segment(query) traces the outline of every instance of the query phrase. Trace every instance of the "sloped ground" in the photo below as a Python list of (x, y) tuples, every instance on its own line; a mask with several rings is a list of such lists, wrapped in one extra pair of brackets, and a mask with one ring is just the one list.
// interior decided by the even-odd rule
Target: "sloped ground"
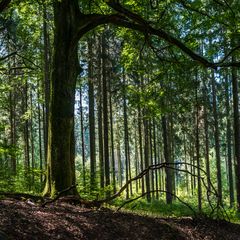
[[(154, 239), (158, 240), (163, 239), (163, 240), (202, 239), (206, 240), (213, 239), (219, 240), (223, 239), (230, 240), (240, 240), (240, 225), (223, 222), (218, 222), (207, 220), (192, 220), (191, 218), (175, 219), (171, 218), (167, 219), (145, 217), (127, 213), (118, 212), (116, 213), (108, 209), (98, 210), (88, 209), (63, 203), (59, 204), (51, 204), (43, 208), (29, 203), (9, 199), (0, 201), (0, 229), (5, 232), (9, 239), (19, 240), (23, 239), (32, 240), (63, 239), (61, 240), (84, 239), (92, 240), (97, 239), (103, 240), (128, 239), (142, 239), (147, 240)], [(5, 239), (3, 236), (1, 239), (1, 231), (0, 233), (0, 240)]]

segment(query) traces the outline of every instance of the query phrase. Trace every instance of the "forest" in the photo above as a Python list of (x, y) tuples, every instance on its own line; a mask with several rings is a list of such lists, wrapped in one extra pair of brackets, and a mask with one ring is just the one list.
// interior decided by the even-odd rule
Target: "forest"
[(0, 239), (215, 239), (240, 239), (240, 135), (239, 102), (240, 53), (240, 5), (238, 0), (24, 0), (0, 0)]

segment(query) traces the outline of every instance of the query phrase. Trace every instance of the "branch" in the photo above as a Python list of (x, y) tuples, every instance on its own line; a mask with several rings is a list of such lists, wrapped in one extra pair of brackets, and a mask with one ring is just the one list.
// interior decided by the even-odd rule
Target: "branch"
[(171, 195), (176, 198), (183, 204), (189, 208), (193, 213), (196, 218), (197, 215), (194, 209), (187, 203), (182, 200), (176, 195), (170, 192), (163, 190), (154, 190), (152, 191), (144, 192), (144, 193), (137, 197), (126, 201), (116, 210), (118, 211), (127, 204), (128, 204), (145, 196), (146, 195), (153, 193), (158, 193), (156, 192), (162, 193), (166, 193)]
[(220, 60), (219, 64), (223, 63), (230, 55), (232, 55), (236, 50), (240, 49), (240, 45), (232, 49), (229, 53), (225, 55), (221, 61)]
[(24, 193), (18, 193), (4, 192), (0, 192), (0, 195), (4, 196), (18, 200), (29, 199), (31, 199), (35, 201), (42, 201), (42, 202), (44, 201), (43, 197), (30, 194)]
[(18, 53), (16, 52), (18, 51), (15, 51), (5, 56), (1, 57), (0, 56), (0, 61), (2, 61)]
[(52, 203), (59, 199), (63, 194), (71, 190), (77, 186), (79, 184), (74, 184), (76, 185), (73, 185), (59, 192), (56, 196), (56, 197), (53, 198), (53, 199), (45, 201), (41, 206), (41, 207), (45, 207), (47, 204)]
[[(226, 56), (220, 61), (216, 63), (211, 62), (202, 56), (196, 53), (185, 45), (185, 44), (170, 34), (161, 29), (156, 29), (152, 27), (150, 23), (145, 20), (137, 14), (132, 12), (125, 8), (120, 4), (118, 0), (109, 0), (106, 4), (120, 14), (106, 15), (101, 17), (105, 18), (104, 19), (104, 23), (111, 23), (117, 26), (132, 29), (141, 32), (146, 35), (147, 34), (154, 35), (164, 40), (169, 43), (178, 47), (183, 52), (191, 58), (206, 67), (209, 67), (215, 69), (218, 67), (233, 67), (231, 66), (240, 67), (240, 62), (222, 63), (226, 60)], [(99, 25), (103, 23), (98, 24)]]

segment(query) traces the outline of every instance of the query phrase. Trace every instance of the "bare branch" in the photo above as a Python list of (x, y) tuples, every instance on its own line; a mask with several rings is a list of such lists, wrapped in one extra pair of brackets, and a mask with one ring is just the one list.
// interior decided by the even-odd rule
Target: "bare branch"
[(196, 218), (197, 215), (194, 209), (187, 203), (182, 200), (176, 195), (170, 192), (163, 190), (154, 190), (152, 191), (144, 192), (144, 193), (137, 197), (132, 199), (130, 199), (124, 202), (117, 210), (118, 211), (127, 204), (128, 204), (145, 196), (152, 193), (158, 193), (156, 192), (162, 193), (166, 193), (171, 195), (179, 200), (179, 202), (180, 202), (189, 208), (193, 213)]
[(15, 51), (5, 56), (1, 57), (0, 56), (0, 61), (2, 61), (18, 53), (16, 52), (18, 51)]

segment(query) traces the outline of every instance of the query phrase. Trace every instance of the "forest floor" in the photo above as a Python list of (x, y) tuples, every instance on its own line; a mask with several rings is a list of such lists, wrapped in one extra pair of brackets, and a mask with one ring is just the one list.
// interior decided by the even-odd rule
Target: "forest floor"
[[(122, 212), (115, 212), (106, 208), (99, 210), (89, 209), (64, 203), (56, 203), (47, 205), (44, 208), (27, 201), (23, 202), (10, 199), (0, 200), (0, 240), (7, 239), (22, 240), (20, 239), (32, 240), (63, 239), (61, 240), (87, 239), (91, 240), (98, 239), (103, 240), (107, 239), (111, 240), (120, 239), (141, 239), (148, 240), (153, 239), (162, 240), (202, 239), (206, 240), (213, 239), (219, 240), (223, 239), (230, 240), (240, 240), (240, 225), (231, 223), (224, 221), (219, 222), (207, 219), (198, 220), (190, 218), (161, 218), (142, 216), (130, 213)], [(4, 232), (9, 238), (4, 238)]]

